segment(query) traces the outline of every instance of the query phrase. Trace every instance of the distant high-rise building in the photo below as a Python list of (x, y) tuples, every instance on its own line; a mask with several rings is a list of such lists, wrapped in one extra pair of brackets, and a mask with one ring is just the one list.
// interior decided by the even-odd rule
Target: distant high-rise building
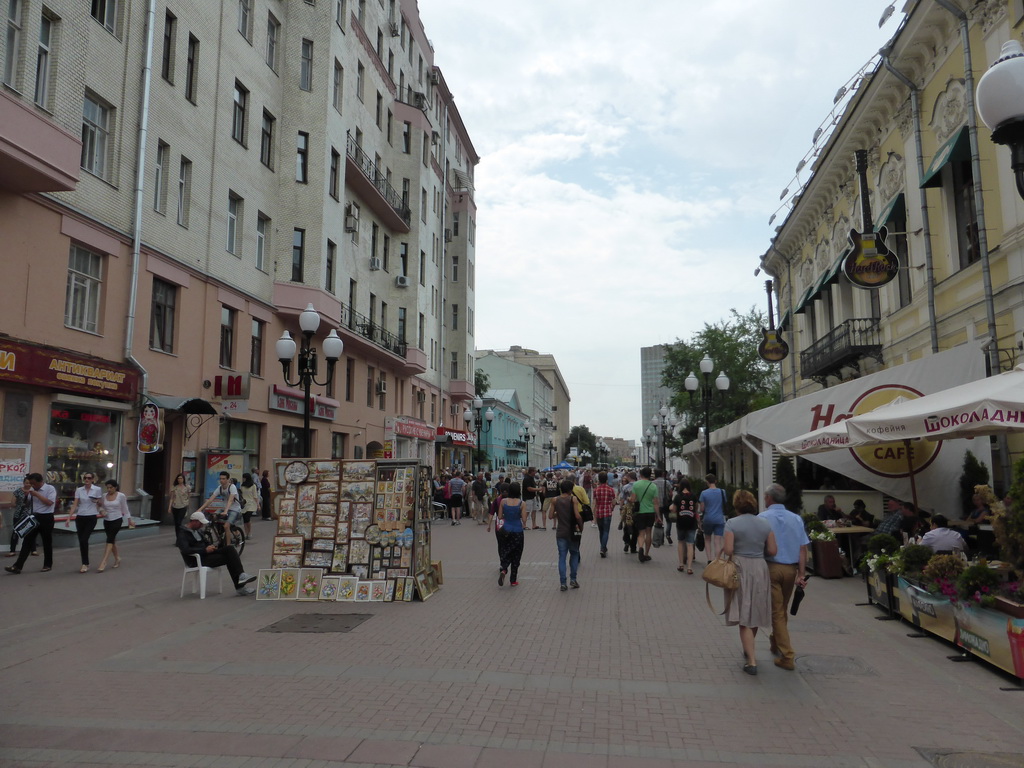
[(641, 434), (650, 426), (652, 419), (662, 406), (668, 404), (672, 394), (671, 390), (662, 385), (662, 376), (666, 363), (665, 358), (668, 348), (667, 344), (641, 348), (641, 379), (642, 423), (640, 428)]

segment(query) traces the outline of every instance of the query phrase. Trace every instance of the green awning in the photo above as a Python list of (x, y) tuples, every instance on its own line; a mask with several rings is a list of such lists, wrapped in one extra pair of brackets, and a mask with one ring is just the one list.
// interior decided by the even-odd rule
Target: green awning
[(797, 302), (793, 312), (794, 315), (802, 312), (805, 308), (816, 288), (816, 283), (814, 283), (808, 287)]
[(884, 207), (879, 215), (875, 224), (875, 229), (888, 225), (891, 219), (902, 214), (902, 220), (905, 220), (906, 216), (905, 193), (899, 193), (890, 200), (888, 204)]
[(970, 156), (970, 146), (968, 129), (965, 125), (937, 151), (931, 163), (925, 172), (920, 184), (921, 188), (929, 188), (940, 187), (942, 183), (941, 171), (949, 162), (967, 160)]
[(819, 286), (819, 291), (822, 290), (838, 280), (843, 261), (852, 249), (847, 247), (840, 255), (826, 272), (823, 277)]

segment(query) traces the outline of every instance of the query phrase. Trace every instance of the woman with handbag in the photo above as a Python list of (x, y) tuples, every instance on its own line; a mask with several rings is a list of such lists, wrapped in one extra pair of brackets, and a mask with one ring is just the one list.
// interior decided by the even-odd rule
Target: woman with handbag
[(676, 515), (678, 566), (677, 570), (692, 575), (695, 551), (695, 540), (699, 523), (697, 508), (698, 501), (691, 491), (689, 480), (682, 477), (679, 482), (670, 507), (670, 521), (672, 513)]
[[(558, 549), (558, 566), (561, 591), (567, 591), (569, 586), (576, 590), (580, 586), (577, 580), (578, 567), (580, 558), (580, 546), (583, 528), (580, 499), (574, 492), (575, 483), (572, 479), (561, 480), (559, 488), (561, 492), (552, 505), (550, 516), (556, 530), (556, 541)], [(566, 584), (566, 559), (567, 555), (569, 560), (569, 585)]]
[(773, 557), (778, 549), (771, 524), (758, 516), (758, 509), (753, 496), (749, 491), (737, 490), (733, 498), (733, 506), (738, 515), (726, 522), (723, 553), (735, 561), (739, 574), (739, 586), (727, 600), (726, 621), (727, 626), (738, 626), (745, 659), (743, 671), (751, 675), (757, 675), (757, 663), (755, 651), (755, 639), (758, 628), (764, 627), (770, 630), (772, 626), (771, 586), (766, 557)]
[[(498, 585), (503, 586), (506, 575), (510, 576), (510, 586), (518, 586), (518, 572), (524, 548), (524, 526), (528, 514), (521, 498), (521, 485), (517, 482), (511, 482), (508, 487), (507, 494), (498, 501), (498, 508), (494, 519), (500, 565)], [(488, 521), (488, 531), (491, 526)]]

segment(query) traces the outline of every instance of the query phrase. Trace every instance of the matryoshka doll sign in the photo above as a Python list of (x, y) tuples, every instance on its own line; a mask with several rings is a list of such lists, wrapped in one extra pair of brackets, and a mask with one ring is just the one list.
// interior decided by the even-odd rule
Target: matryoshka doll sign
[(147, 401), (142, 405), (138, 428), (137, 450), (141, 453), (147, 454), (161, 451), (164, 440), (164, 431), (163, 412), (155, 402)]

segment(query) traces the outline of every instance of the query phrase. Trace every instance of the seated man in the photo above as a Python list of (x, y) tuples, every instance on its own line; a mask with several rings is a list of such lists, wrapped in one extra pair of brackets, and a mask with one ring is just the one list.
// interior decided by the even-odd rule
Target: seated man
[(831, 494), (824, 497), (824, 503), (819, 506), (817, 512), (819, 519), (823, 521), (840, 521), (845, 518), (842, 509), (837, 506), (835, 498)]
[(850, 514), (850, 520), (852, 524), (868, 527), (874, 527), (874, 519), (870, 512), (868, 512), (864, 500), (858, 499), (853, 502), (853, 507)]
[(255, 593), (254, 588), (245, 586), (257, 578), (246, 573), (242, 565), (238, 552), (231, 546), (218, 547), (213, 541), (212, 536), (206, 526), (207, 520), (203, 512), (197, 511), (192, 513), (188, 520), (176, 531), (177, 545), (188, 567), (194, 567), (195, 563), (191, 555), (199, 554), (202, 565), (210, 567), (226, 566), (239, 596), (247, 596)]
[(921, 545), (929, 547), (935, 552), (942, 551), (960, 552), (966, 550), (966, 541), (961, 534), (948, 528), (948, 519), (939, 513), (931, 518), (931, 529), (922, 537)]
[(903, 509), (900, 500), (890, 498), (886, 503), (886, 515), (879, 524), (876, 529), (876, 534), (887, 534), (895, 536), (899, 535), (902, 522), (903, 522)]

